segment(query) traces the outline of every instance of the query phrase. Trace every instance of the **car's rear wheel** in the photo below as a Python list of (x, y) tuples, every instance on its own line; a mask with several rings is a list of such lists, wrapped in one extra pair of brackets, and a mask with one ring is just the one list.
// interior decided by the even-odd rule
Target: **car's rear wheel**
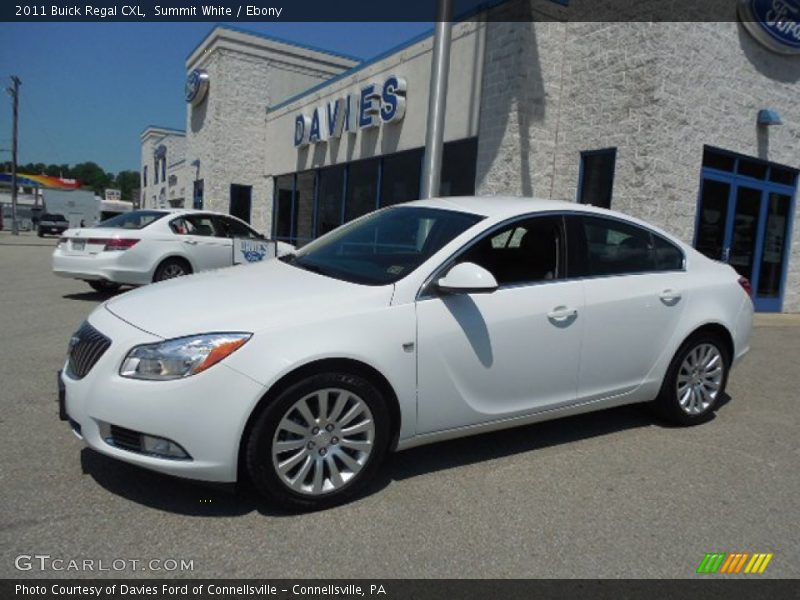
[(192, 269), (185, 260), (175, 258), (171, 258), (164, 261), (159, 265), (154, 274), (153, 281), (157, 282), (192, 274)]
[(389, 438), (389, 418), (386, 403), (381, 393), (372, 383), (360, 376), (339, 372), (316, 374), (284, 390), (258, 416), (247, 439), (245, 456), (247, 471), (255, 487), (269, 500), (290, 509), (313, 510), (334, 506), (350, 499), (371, 481), (386, 452)]
[(120, 287), (121, 284), (105, 280), (91, 280), (86, 282), (96, 291), (101, 292), (112, 292), (117, 291)]
[(692, 336), (684, 342), (672, 360), (655, 405), (658, 413), (669, 421), (681, 425), (693, 425), (707, 421), (712, 415), (725, 391), (731, 360), (727, 346), (717, 335), (702, 332)]

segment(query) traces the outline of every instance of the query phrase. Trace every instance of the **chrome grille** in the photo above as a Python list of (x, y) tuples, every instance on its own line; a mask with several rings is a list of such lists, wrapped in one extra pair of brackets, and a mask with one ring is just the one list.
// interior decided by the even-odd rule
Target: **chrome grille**
[(77, 332), (73, 335), (70, 341), (67, 374), (74, 379), (81, 379), (85, 377), (111, 344), (111, 340), (98, 331), (87, 322), (84, 322)]

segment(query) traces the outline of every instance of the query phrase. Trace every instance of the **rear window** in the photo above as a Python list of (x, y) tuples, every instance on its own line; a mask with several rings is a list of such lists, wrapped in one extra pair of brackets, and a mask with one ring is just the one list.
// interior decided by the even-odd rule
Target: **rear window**
[(141, 210), (118, 215), (105, 221), (100, 222), (96, 227), (104, 228), (137, 229), (141, 229), (147, 226), (166, 215), (168, 213), (161, 211)]

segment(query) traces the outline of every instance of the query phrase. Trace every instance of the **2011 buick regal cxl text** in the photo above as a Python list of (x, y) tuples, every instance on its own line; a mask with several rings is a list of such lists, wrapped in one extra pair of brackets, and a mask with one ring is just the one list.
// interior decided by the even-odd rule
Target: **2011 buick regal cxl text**
[(748, 282), (727, 265), (714, 262), (661, 230), (612, 211), (557, 201), (504, 198), (450, 198), (414, 202), (379, 210), (340, 227), (290, 255), (245, 269), (224, 269), (160, 283), (113, 298), (95, 310), (70, 340), (67, 362), (59, 379), (62, 415), (89, 446), (106, 455), (167, 474), (208, 481), (233, 482), (242, 472), (273, 502), (298, 509), (322, 508), (348, 500), (373, 477), (386, 453), (436, 441), (631, 403), (650, 402), (665, 418), (687, 426), (709, 419), (724, 391), (729, 371), (749, 349), (753, 310)]

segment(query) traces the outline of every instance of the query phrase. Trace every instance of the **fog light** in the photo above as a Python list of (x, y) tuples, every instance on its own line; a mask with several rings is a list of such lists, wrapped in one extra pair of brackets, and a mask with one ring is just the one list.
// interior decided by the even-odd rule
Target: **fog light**
[(144, 452), (150, 454), (167, 458), (180, 459), (186, 459), (190, 457), (186, 451), (178, 444), (168, 439), (142, 434), (142, 448)]

